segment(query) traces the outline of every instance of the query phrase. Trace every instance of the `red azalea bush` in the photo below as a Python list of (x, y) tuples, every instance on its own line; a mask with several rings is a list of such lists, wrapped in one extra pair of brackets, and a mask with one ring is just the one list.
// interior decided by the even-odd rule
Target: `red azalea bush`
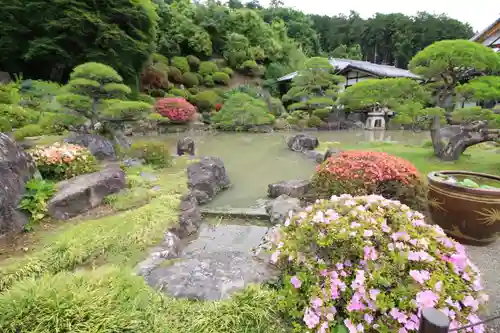
[(186, 100), (182, 98), (172, 97), (174, 98), (164, 98), (157, 100), (155, 107), (156, 111), (163, 116), (168, 118), (172, 121), (181, 122), (185, 122), (189, 120), (193, 117), (196, 112), (196, 108)]
[(222, 108), (222, 104), (221, 103), (217, 103), (216, 106), (216, 111), (218, 111)]
[(358, 195), (380, 194), (387, 198), (399, 200), (415, 209), (423, 209), (425, 201), (425, 187), (419, 172), (409, 161), (383, 152), (359, 151), (347, 151), (331, 157), (318, 166), (312, 180), (312, 189), (310, 194), (316, 199), (321, 198), (325, 199), (335, 195), (345, 194)]

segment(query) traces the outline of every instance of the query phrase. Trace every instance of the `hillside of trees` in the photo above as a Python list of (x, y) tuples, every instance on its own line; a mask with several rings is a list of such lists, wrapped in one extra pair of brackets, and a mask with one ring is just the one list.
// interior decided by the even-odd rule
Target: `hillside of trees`
[(239, 68), (247, 59), (266, 66), (265, 78), (275, 78), (301, 66), (307, 57), (320, 56), (346, 57), (393, 65), (405, 68), (416, 53), (436, 41), (447, 39), (466, 39), (472, 37), (473, 32), (470, 26), (443, 15), (434, 15), (423, 12), (413, 17), (400, 14), (376, 14), (373, 18), (363, 19), (355, 11), (347, 15), (330, 16), (310, 15), (287, 7), (280, 1), (273, 1), (270, 7), (264, 8), (256, 1), (243, 3), (238, 0), (231, 0), (226, 4), (211, 0), (201, 3), (194, 3), (188, 0), (112, 0), (104, 2), (67, 0), (54, 2), (42, 0), (0, 0), (4, 15), (0, 32), (0, 70), (17, 74), (22, 73), (24, 77), (57, 81), (66, 81), (72, 69), (79, 64), (90, 61), (104, 63), (116, 69), (129, 84), (136, 82), (152, 53), (156, 52), (166, 57), (194, 55), (202, 60), (224, 57), (232, 68)]

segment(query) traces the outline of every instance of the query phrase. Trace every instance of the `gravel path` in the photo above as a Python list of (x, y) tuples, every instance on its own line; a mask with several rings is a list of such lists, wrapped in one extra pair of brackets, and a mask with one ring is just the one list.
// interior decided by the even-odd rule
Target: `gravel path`
[[(500, 241), (496, 241), (496, 242), (487, 246), (483, 247), (467, 246), (467, 251), (473, 263), (477, 265), (480, 270), (483, 284), (489, 297), (488, 310), (485, 314), (485, 318), (495, 315), (500, 313)], [(487, 323), (488, 332), (500, 332), (500, 319)]]

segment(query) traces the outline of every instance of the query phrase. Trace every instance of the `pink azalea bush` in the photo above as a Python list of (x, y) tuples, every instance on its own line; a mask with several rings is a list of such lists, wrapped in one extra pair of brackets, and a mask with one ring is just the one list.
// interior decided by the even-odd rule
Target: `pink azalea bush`
[[(369, 332), (390, 332), (405, 333), (418, 331), (420, 310), (426, 307), (434, 307), (446, 313), (452, 321), (451, 328), (479, 322), (478, 310), (487, 300), (487, 295), (483, 293), (479, 271), (468, 258), (462, 245), (447, 237), (439, 226), (427, 225), (422, 214), (397, 201), (389, 200), (376, 195), (354, 197), (344, 194), (339, 197), (334, 196), (329, 200), (319, 200), (300, 213), (290, 214), (284, 225), (276, 229), (271, 238), (271, 260), (284, 269), (283, 284), (281, 289), (280, 306), (284, 313), (291, 315), (296, 332), (336, 332), (335, 328), (342, 328), (350, 333)], [(484, 332), (484, 327), (480, 325), (473, 328), (475, 333)]]
[(157, 100), (155, 107), (156, 111), (163, 116), (166, 117), (172, 121), (179, 122), (187, 122), (193, 117), (196, 112), (196, 108), (191, 104), (183, 98), (171, 97), (166, 98), (162, 98)]
[(57, 181), (71, 178), (83, 174), (97, 171), (97, 161), (87, 148), (77, 145), (65, 143), (55, 143), (49, 146), (35, 147), (30, 153), (36, 163), (38, 169), (43, 178)]

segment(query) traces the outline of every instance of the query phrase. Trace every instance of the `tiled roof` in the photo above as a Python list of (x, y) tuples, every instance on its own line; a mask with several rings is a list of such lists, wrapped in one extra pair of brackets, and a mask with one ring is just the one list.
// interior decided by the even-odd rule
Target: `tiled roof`
[[(392, 66), (376, 64), (364, 61), (346, 59), (332, 58), (329, 61), (338, 71), (339, 74), (351, 69), (363, 71), (367, 72), (380, 77), (387, 77), (391, 78), (402, 77), (417, 79), (421, 79), (419, 76), (407, 70), (402, 69)], [(280, 81), (285, 81), (290, 80), (298, 74), (295, 72), (282, 77), (277, 80)]]

